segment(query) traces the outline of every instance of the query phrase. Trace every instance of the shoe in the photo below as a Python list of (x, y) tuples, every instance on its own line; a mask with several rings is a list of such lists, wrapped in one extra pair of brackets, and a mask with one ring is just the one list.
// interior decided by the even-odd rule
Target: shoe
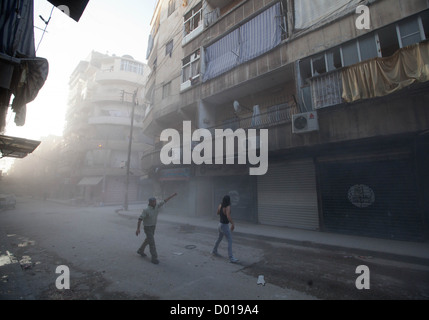
[(136, 252), (143, 257), (144, 257), (148, 256), (143, 252), (139, 250)]
[(220, 256), (217, 251), (212, 251), (212, 255), (216, 257), (220, 257)]
[(233, 257), (231, 257), (230, 260), (231, 263), (235, 263), (239, 262), (239, 260)]
[(154, 264), (157, 264), (155, 265), (159, 264), (159, 260), (155, 258), (152, 258), (151, 262)]

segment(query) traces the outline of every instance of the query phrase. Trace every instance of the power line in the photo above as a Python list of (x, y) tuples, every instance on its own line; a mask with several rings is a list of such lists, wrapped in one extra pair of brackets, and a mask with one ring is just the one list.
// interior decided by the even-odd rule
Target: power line
[(39, 16), (41, 20), (45, 23), (45, 27), (43, 31), (42, 35), (37, 47), (36, 52), (36, 54), (38, 50), (41, 43), (43, 39), (50, 21), (52, 17), (53, 11), (55, 7), (56, 6), (53, 6), (50, 13), (49, 17), (47, 21), (40, 15)]

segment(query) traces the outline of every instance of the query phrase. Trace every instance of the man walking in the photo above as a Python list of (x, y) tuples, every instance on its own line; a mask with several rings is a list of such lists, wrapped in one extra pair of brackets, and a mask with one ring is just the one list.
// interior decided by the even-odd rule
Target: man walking
[(140, 228), (142, 221), (144, 226), (144, 230), (146, 237), (142, 245), (137, 252), (139, 254), (144, 257), (147, 255), (143, 252), (148, 244), (149, 245), (151, 256), (151, 261), (155, 264), (159, 264), (155, 243), (154, 237), (157, 219), (160, 209), (164, 204), (177, 195), (177, 193), (175, 193), (158, 204), (155, 198), (149, 199), (148, 208), (144, 209), (138, 221), (136, 236), (140, 235)]

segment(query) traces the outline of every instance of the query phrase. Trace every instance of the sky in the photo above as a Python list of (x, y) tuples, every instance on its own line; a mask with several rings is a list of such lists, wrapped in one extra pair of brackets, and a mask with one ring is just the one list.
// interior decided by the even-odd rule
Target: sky
[[(90, 0), (79, 22), (73, 20), (56, 8), (52, 11), (53, 7), (47, 0), (34, 0), (35, 45), (38, 49), (36, 56), (46, 58), (49, 62), (49, 74), (46, 82), (35, 100), (27, 105), (26, 124), (22, 127), (17, 127), (14, 122), (14, 113), (9, 110), (5, 135), (35, 140), (40, 140), (49, 135), (62, 136), (67, 106), (69, 77), (80, 61), (86, 59), (93, 50), (102, 53), (114, 54), (118, 56), (130, 55), (135, 59), (142, 62), (146, 62), (146, 53), (152, 15), (158, 0)], [(43, 36), (44, 23), (40, 15), (47, 21), (52, 12), (52, 16), (47, 28), (47, 32)]]

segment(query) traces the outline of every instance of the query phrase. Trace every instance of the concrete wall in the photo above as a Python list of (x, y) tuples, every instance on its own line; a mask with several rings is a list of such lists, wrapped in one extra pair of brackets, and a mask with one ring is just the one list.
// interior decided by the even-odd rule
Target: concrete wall
[(308, 147), (323, 144), (359, 140), (370, 138), (392, 136), (400, 134), (404, 134), (422, 132), (429, 129), (429, 93), (423, 93), (407, 94), (399, 93), (392, 96), (376, 99), (364, 101), (350, 105), (344, 105), (320, 109), (318, 112), (320, 131), (301, 134), (292, 134), (291, 123), (270, 130), (269, 135), (269, 147), (271, 151), (301, 147)]

